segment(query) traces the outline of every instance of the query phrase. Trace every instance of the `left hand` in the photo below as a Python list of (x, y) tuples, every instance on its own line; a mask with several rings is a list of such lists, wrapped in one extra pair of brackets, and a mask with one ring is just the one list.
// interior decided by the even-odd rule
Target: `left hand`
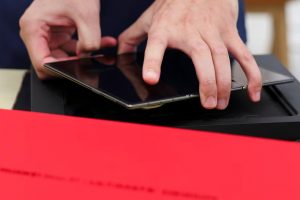
[(239, 36), (236, 26), (238, 15), (238, 0), (156, 0), (143, 14), (135, 23), (121, 34), (119, 38), (119, 53), (134, 52), (138, 44), (148, 36), (147, 46), (145, 52), (145, 57), (143, 67), (143, 78), (149, 84), (154, 84), (158, 83), (160, 75), (160, 71), (164, 53), (167, 47), (174, 48), (181, 50), (191, 57), (193, 61), (199, 82), (199, 92), (202, 105), (208, 109), (226, 109), (230, 97), (231, 87), (231, 70), (228, 52), (232, 54), (241, 65), (248, 79), (248, 93), (252, 101), (257, 102), (260, 98), (262, 84), (260, 71), (253, 57)]

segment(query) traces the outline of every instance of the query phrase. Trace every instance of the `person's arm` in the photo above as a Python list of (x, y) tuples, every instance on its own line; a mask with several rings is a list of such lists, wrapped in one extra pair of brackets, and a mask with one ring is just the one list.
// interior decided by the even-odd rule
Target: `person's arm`
[[(97, 50), (101, 47), (110, 46), (116, 46), (116, 39), (109, 37), (104, 37), (101, 42), (100, 19), (100, 0), (95, 0), (34, 0), (30, 6), (26, 11), (20, 20), (20, 34), (25, 44), (34, 67), (40, 79), (44, 79), (48, 77), (48, 72), (43, 69), (43, 64), (47, 62), (55, 61), (60, 58), (65, 58), (69, 55), (78, 55), (95, 50)], [(78, 40), (71, 39), (75, 32), (77, 32)]]
[(199, 90), (202, 105), (208, 109), (226, 109), (230, 97), (231, 85), (231, 70), (229, 56), (229, 52), (236, 58), (241, 65), (249, 81), (248, 90), (249, 95), (252, 101), (256, 102), (260, 100), (260, 96), (262, 84), (260, 71), (254, 59), (239, 36), (236, 25), (238, 14), (238, 0), (156, 0), (143, 14), (135, 23), (120, 35), (119, 40), (119, 53), (123, 53), (135, 51), (138, 44), (147, 37), (148, 38), (143, 67), (143, 77), (146, 82), (150, 84), (155, 84), (159, 81), (161, 65), (164, 53), (167, 47), (174, 48), (181, 50), (191, 57), (195, 66), (196, 73), (200, 83)]

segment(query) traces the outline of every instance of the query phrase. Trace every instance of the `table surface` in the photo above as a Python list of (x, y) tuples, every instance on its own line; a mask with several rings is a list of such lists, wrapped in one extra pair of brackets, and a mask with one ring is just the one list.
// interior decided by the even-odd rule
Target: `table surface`
[(22, 83), (22, 81), (27, 70), (19, 69), (0, 69), (0, 109), (12, 109), (13, 106)]
[(25, 112), (0, 110), (0, 116), (6, 116), (2, 119), (0, 139), (0, 199), (11, 200), (19, 199), (28, 200), (38, 200), (62, 199), (93, 199), (168, 200), (242, 200), (265, 199), (279, 200), (286, 199), (300, 199), (299, 187), (300, 183), (300, 163), (297, 157), (300, 153), (300, 146), (296, 143), (220, 134), (200, 132), (169, 128), (68, 117)]

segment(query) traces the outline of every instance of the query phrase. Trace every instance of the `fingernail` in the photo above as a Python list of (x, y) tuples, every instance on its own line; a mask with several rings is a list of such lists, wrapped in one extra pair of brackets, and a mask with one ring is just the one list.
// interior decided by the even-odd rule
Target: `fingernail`
[(255, 101), (257, 102), (260, 101), (261, 97), (261, 91), (259, 91), (255, 93), (254, 100)]
[(219, 100), (218, 101), (218, 109), (224, 110), (227, 106), (227, 101), (225, 99), (221, 99)]
[(146, 71), (145, 76), (146, 77), (148, 78), (146, 79), (156, 80), (157, 78), (157, 74), (154, 70), (150, 69)]
[(217, 103), (216, 98), (212, 96), (210, 96), (206, 99), (205, 103), (205, 107), (208, 108), (215, 108)]

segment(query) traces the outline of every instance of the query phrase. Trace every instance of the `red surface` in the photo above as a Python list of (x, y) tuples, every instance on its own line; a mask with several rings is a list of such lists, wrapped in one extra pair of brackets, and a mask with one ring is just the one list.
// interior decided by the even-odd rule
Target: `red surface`
[(294, 143), (218, 134), (122, 123), (31, 113), (0, 110), (0, 199), (11, 200), (89, 199), (146, 200), (150, 199), (207, 200), (288, 200), (300, 200), (300, 144)]

